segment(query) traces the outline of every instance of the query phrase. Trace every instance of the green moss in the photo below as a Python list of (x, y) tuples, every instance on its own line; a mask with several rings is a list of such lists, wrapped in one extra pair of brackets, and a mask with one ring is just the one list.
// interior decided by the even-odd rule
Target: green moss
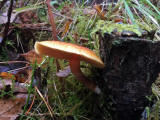
[(77, 33), (80, 35), (85, 36), (87, 33), (87, 31), (85, 31), (86, 27), (88, 23), (88, 17), (84, 16), (78, 16), (77, 21), (78, 22), (76, 26), (77, 28)]
[(125, 30), (126, 31), (130, 31), (135, 33), (139, 36), (141, 36), (141, 33), (138, 26), (137, 25), (125, 24), (120, 24), (109, 21), (107, 21), (99, 20), (96, 24), (96, 26), (94, 30), (93, 29), (92, 34), (96, 33), (97, 31), (101, 31), (102, 34), (108, 32), (109, 34), (116, 29), (118, 31), (116, 32), (121, 32)]
[(137, 23), (139, 27), (143, 30), (149, 31), (156, 30), (156, 26), (153, 24), (148, 24), (144, 22), (142, 22), (136, 21), (136, 25)]

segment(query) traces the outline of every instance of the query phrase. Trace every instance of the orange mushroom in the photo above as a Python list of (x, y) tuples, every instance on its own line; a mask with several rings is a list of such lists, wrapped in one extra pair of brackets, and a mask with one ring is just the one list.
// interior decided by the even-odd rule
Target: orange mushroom
[(88, 78), (84, 76), (80, 68), (80, 61), (85, 61), (90, 63), (96, 67), (100, 68), (104, 68), (105, 65), (104, 64), (101, 60), (92, 50), (88, 49), (88, 48), (73, 44), (59, 41), (44, 41), (40, 42), (36, 42), (35, 45), (35, 51), (40, 55), (46, 55), (52, 57), (54, 57), (60, 59), (64, 59), (68, 60), (70, 64), (71, 72), (75, 75), (77, 79), (81, 82), (88, 88), (92, 90), (98, 94), (101, 92), (100, 88), (95, 84), (88, 79)]

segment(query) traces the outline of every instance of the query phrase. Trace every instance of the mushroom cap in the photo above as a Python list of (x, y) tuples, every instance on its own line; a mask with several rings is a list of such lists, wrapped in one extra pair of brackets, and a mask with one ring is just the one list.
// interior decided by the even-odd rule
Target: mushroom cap
[(54, 57), (60, 59), (72, 60), (76, 59), (80, 60), (85, 61), (92, 64), (92, 65), (96, 67), (103, 68), (105, 66), (101, 59), (91, 50), (85, 47), (80, 46), (75, 44), (69, 43), (58, 41), (44, 41), (40, 42), (36, 42), (34, 48), (35, 46), (35, 51), (40, 55), (46, 55), (52, 57)]

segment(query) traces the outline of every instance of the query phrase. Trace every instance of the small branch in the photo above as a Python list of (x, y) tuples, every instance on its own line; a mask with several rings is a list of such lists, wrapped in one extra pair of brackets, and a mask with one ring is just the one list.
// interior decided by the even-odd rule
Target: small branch
[(14, 29), (17, 28), (25, 30), (29, 30), (38, 31), (45, 31), (52, 32), (52, 31), (51, 27), (48, 27), (48, 24), (44, 23), (39, 23), (37, 24), (19, 24), (18, 26), (18, 24), (15, 26), (11, 26), (10, 29)]
[(52, 13), (52, 8), (50, 4), (50, 1), (52, 0), (47, 0), (46, 3), (48, 7), (48, 10), (49, 20), (52, 27), (52, 31), (53, 39), (57, 41), (58, 41), (57, 35), (56, 26), (54, 21), (54, 17)]
[(35, 94), (32, 101), (32, 102), (29, 108), (25, 114), (26, 115), (28, 115), (34, 103), (35, 99)]
[(42, 99), (46, 105), (47, 109), (48, 109), (51, 116), (53, 118), (54, 115), (52, 110), (49, 104), (45, 99), (41, 93), (35, 85), (35, 89)]
[(71, 17), (60, 14), (62, 13), (52, 12), (54, 14), (62, 17), (66, 19), (72, 20), (73, 22), (73, 19)]
[(8, 17), (7, 24), (6, 22), (5, 27), (3, 33), (3, 39), (1, 44), (3, 45), (5, 40), (6, 40), (8, 34), (10, 22), (11, 16), (12, 13), (14, 0), (11, 0), (10, 3), (10, 4), (7, 15)]

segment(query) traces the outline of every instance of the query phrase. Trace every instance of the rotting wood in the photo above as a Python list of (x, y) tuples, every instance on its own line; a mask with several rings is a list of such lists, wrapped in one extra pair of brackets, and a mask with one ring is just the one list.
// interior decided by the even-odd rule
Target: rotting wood
[(151, 90), (151, 86), (158, 76), (158, 74), (160, 71), (160, 43), (159, 41), (155, 42), (149, 39), (140, 38), (126, 37), (120, 37), (113, 35), (108, 34), (106, 33), (103, 38), (100, 34), (100, 49), (101, 57), (106, 65), (106, 68), (102, 71), (103, 80), (101, 81), (104, 94), (104, 95), (108, 96), (112, 96), (112, 100), (113, 106), (111, 107), (117, 108), (113, 112), (114, 120), (139, 120), (144, 109), (149, 102), (149, 101), (146, 97), (151, 95), (152, 91)]

